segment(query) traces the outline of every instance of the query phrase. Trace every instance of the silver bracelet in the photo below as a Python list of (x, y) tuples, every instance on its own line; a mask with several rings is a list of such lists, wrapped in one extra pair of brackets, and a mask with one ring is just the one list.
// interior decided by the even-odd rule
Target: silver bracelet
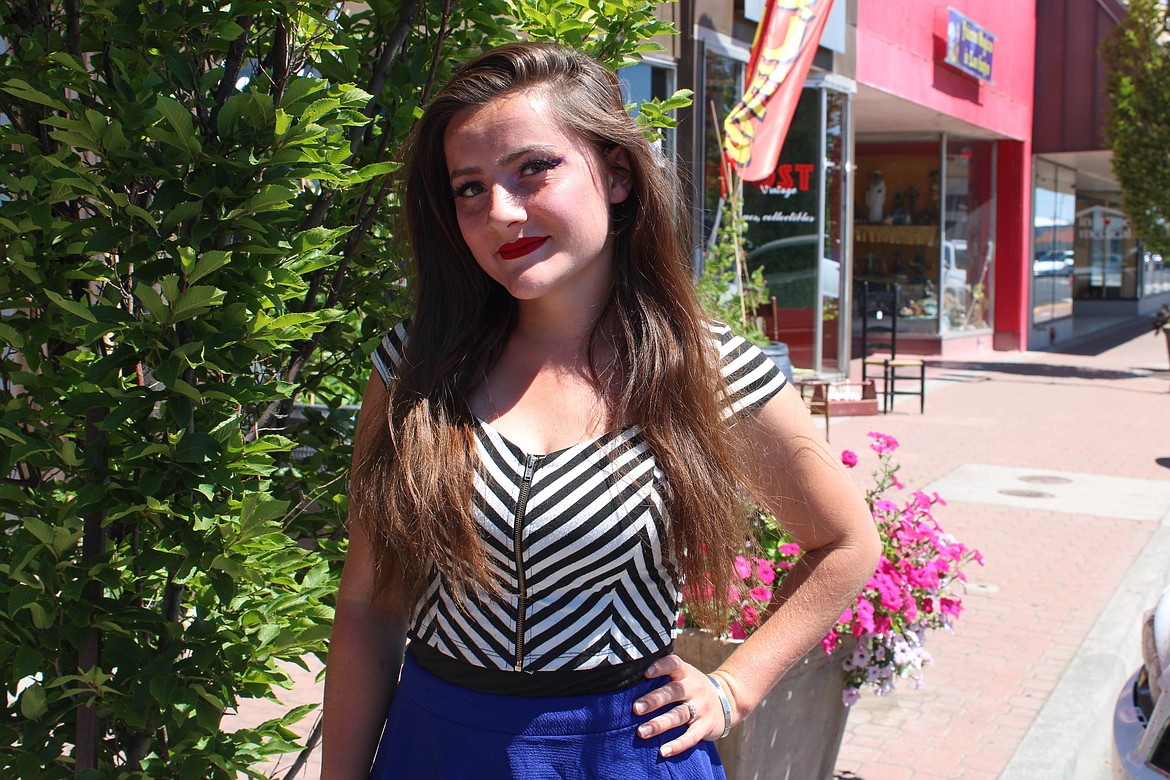
[(712, 675), (708, 674), (708, 678), (714, 686), (718, 694), (722, 707), (724, 719), (724, 729), (718, 739), (725, 738), (731, 732), (732, 724), (730, 702), (719, 680)]

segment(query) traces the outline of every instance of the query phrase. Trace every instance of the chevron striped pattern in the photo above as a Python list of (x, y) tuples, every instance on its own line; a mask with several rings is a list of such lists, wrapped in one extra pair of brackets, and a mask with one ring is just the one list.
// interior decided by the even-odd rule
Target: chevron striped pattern
[[(528, 454), (480, 420), (475, 435), (479, 467), (475, 480), (474, 512), (481, 530), (501, 596), (465, 600), (461, 610), (437, 568), (412, 617), (411, 639), (451, 658), (487, 669), (526, 671), (567, 671), (619, 665), (660, 653), (670, 646), (678, 612), (677, 572), (666, 531), (667, 484), (638, 427), (630, 426), (556, 452), (540, 455)], [(712, 343), (718, 348), (728, 395), (726, 415), (743, 413), (764, 403), (783, 387), (785, 377), (759, 349), (730, 333), (726, 325), (711, 323)], [(401, 324), (381, 343), (373, 358), (378, 372), (388, 382), (399, 363), (406, 330)]]

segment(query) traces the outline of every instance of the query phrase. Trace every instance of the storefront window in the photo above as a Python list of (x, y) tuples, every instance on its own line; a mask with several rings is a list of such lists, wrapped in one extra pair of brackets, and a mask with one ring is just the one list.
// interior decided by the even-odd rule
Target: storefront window
[(1040, 325), (1055, 319), (1072, 316), (1072, 287), (1074, 266), (1075, 208), (1075, 170), (1037, 158), (1034, 167), (1033, 242), (1032, 280), (1031, 285), (1033, 324)]
[[(879, 285), (900, 284), (902, 296), (899, 306), (899, 333), (937, 333), (939, 315), (937, 289), (939, 275), (940, 219), (942, 191), (941, 161), (938, 141), (907, 141), (857, 144), (858, 169), (855, 187), (854, 280), (857, 285), (867, 282)], [(855, 312), (855, 332), (860, 325), (859, 312)], [(854, 302), (862, 300), (855, 292)]]
[(940, 332), (962, 332), (990, 329), (992, 309), (991, 279), (994, 254), (994, 225), (995, 196), (994, 192), (995, 146), (993, 142), (956, 139), (949, 139), (947, 143), (942, 251), (939, 262), (939, 287), (942, 291)]
[(1162, 254), (1144, 251), (1143, 256), (1142, 282), (1143, 286), (1143, 295), (1150, 295), (1170, 291), (1170, 258), (1164, 258)]
[(1117, 196), (1111, 193), (1078, 192), (1076, 199), (1076, 221), (1074, 294), (1077, 299), (1107, 299), (1136, 298), (1138, 287), (1138, 246), (1131, 233), (1128, 221), (1119, 207)]
[(950, 138), (945, 144), (909, 139), (903, 141), (857, 143), (858, 175), (855, 188), (854, 283), (899, 284), (901, 296), (897, 304), (898, 331), (907, 334), (955, 334), (990, 329), (992, 306), (991, 278), (994, 259), (995, 142)]

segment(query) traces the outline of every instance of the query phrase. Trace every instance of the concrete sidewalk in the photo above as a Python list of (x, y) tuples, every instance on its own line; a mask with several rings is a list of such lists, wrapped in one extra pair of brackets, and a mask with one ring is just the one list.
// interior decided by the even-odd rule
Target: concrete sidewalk
[[(835, 447), (864, 451), (867, 431), (887, 432), (899, 440), (900, 477), (910, 490), (936, 491), (949, 502), (936, 513), (945, 529), (983, 553), (987, 565), (969, 570), (970, 587), (954, 634), (934, 634), (926, 644), (934, 659), (920, 691), (908, 680), (888, 698), (865, 695), (852, 711), (837, 766), (838, 777), (869, 780), (1109, 778), (1112, 707), (1123, 683), (1139, 662), (1139, 619), (1170, 578), (1170, 380), (1164, 342), (1151, 337), (1145, 323), (1132, 322), (1083, 339), (1059, 352), (1005, 353), (970, 361), (930, 363), (926, 415), (918, 415), (916, 399), (906, 398), (887, 416), (833, 419), (830, 438)], [(863, 457), (855, 474), (863, 485), (874, 460)]]
[[(866, 694), (852, 710), (837, 766), (838, 777), (868, 780), (1107, 779), (1112, 708), (1121, 685), (1139, 662), (1139, 617), (1170, 578), (1170, 386), (1165, 345), (1136, 320), (1084, 338), (1060, 352), (998, 353), (968, 361), (931, 362), (925, 413), (919, 416), (916, 398), (901, 399), (889, 415), (832, 419), (830, 432), (833, 448), (858, 451), (862, 461), (853, 473), (864, 487), (876, 462), (865, 434), (873, 430), (895, 436), (902, 445), (896, 454), (907, 490), (937, 491), (949, 503), (936, 512), (944, 528), (983, 553), (987, 565), (969, 570), (970, 586), (955, 633), (930, 636), (926, 646), (935, 658), (919, 691), (907, 680), (888, 698)], [(284, 696), (284, 707), (266, 703), (242, 714), (253, 723), (304, 702), (320, 701), (321, 687), (302, 672), (296, 689)], [(299, 778), (319, 778), (319, 750)]]

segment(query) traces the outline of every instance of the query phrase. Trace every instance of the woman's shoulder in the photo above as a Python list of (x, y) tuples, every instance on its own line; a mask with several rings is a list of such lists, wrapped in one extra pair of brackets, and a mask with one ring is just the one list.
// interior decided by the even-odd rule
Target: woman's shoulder
[(409, 328), (410, 320), (403, 320), (391, 328), (376, 347), (372, 356), (372, 360), (375, 368), (381, 376), (384, 382), (389, 383), (398, 372), (402, 364)]
[(774, 361), (756, 345), (733, 332), (729, 325), (715, 320), (709, 320), (706, 324), (711, 334), (712, 346), (718, 351), (720, 370), (728, 393), (727, 414), (742, 414), (759, 407), (779, 392), (788, 381)]

